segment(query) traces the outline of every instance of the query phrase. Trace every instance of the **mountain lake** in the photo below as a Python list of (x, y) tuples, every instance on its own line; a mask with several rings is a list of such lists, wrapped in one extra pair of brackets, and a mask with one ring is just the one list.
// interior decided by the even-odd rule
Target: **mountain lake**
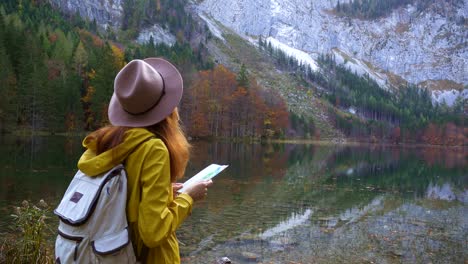
[[(467, 148), (453, 148), (418, 146), (340, 145), (318, 143), (298, 144), (246, 143), (195, 141), (186, 176), (191, 176), (211, 163), (228, 164), (228, 168), (214, 179), (214, 184), (209, 190), (207, 199), (195, 205), (192, 213), (177, 232), (183, 263), (216, 263), (225, 256), (235, 263), (465, 263), (468, 258), (468, 181)], [(11, 232), (13, 207), (25, 200), (35, 203), (43, 198), (53, 210), (62, 196), (76, 170), (76, 163), (82, 152), (81, 138), (56, 136), (44, 137), (24, 137), (2, 136), (0, 140), (2, 147), (0, 153), (0, 233)], [(57, 218), (52, 216), (49, 221), (53, 229), (50, 236), (52, 246)]]

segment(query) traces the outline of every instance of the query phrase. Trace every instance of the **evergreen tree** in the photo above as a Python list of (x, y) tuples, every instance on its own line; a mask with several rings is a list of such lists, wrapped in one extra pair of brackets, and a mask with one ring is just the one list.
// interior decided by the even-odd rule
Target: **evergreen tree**
[(123, 66), (123, 62), (124, 56), (118, 48), (107, 42), (98, 55), (98, 59), (99, 63), (96, 67), (95, 71), (95, 75), (90, 81), (91, 84), (95, 92), (91, 100), (91, 109), (94, 116), (94, 126), (97, 127), (107, 124), (107, 112), (108, 102), (113, 92), (113, 82), (117, 73)]
[(0, 132), (6, 129), (7, 124), (11, 124), (14, 123), (14, 115), (11, 114), (15, 112), (15, 108), (17, 104), (16, 81), (16, 77), (14, 74), (12, 66), (8, 57), (6, 49), (3, 43), (4, 30), (3, 19), (0, 14), (0, 85)]
[(73, 58), (74, 64), (74, 66), (76, 70), (76, 74), (81, 77), (84, 73), (88, 64), (88, 54), (85, 49), (83, 43), (80, 41), (76, 49), (75, 50)]
[(56, 29), (54, 33), (53, 32), (55, 40), (53, 45), (52, 58), (58, 59), (62, 61), (66, 64), (69, 64), (73, 55), (74, 45), (72, 38), (70, 34), (65, 35), (65, 34), (62, 30), (58, 29)]
[(48, 94), (46, 83), (47, 69), (43, 63), (44, 57), (39, 45), (32, 35), (28, 35), (26, 38), (24, 49), (20, 59), (20, 64), (18, 68), (18, 106), (17, 115), (18, 125), (32, 128), (33, 131), (47, 126), (48, 119), (52, 113), (50, 108), (51, 98), (47, 98)]
[(245, 87), (243, 88), (248, 88), (249, 86), (249, 81), (246, 67), (244, 63), (242, 63), (241, 66), (239, 73), (237, 74), (237, 78), (236, 78), (238, 86)]

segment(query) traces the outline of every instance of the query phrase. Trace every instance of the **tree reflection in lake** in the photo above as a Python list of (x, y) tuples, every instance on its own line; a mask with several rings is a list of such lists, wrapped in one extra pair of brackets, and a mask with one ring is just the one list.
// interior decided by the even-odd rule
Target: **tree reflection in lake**
[[(199, 206), (179, 233), (179, 238), (185, 245), (181, 249), (187, 263), (205, 263), (227, 256), (236, 263), (265, 262), (278, 263), (298, 262), (302, 263), (371, 262), (383, 263), (404, 262), (462, 262), (466, 257), (467, 220), (463, 217), (467, 214), (466, 196), (467, 178), (464, 150), (436, 148), (388, 148), (367, 146), (347, 147), (303, 145), (283, 145), (272, 151), (265, 151), (275, 146), (218, 143), (216, 148), (228, 153), (228, 158), (213, 150), (212, 144), (207, 146), (208, 157), (199, 156), (198, 163), (218, 162), (231, 164), (230, 168), (217, 178), (206, 202)], [(448, 193), (459, 198), (441, 202)], [(204, 167), (194, 162), (191, 167)], [(236, 154), (230, 153), (233, 144)]]
[[(276, 144), (249, 144), (226, 142), (195, 142), (192, 157), (187, 170), (187, 178), (212, 163), (229, 164), (229, 168), (215, 178), (206, 200), (199, 204), (178, 232), (184, 263), (211, 263), (225, 255), (235, 263), (261, 262), (266, 263), (328, 263), (345, 262), (350, 263), (375, 262), (379, 263), (424, 262), (462, 263), (467, 258), (468, 214), (466, 149), (384, 147), (370, 146), (343, 146)], [(0, 138), (2, 146), (0, 161), (0, 203), (2, 227), (8, 223), (9, 205), (17, 205), (24, 199), (36, 201), (42, 198), (53, 205), (57, 203), (75, 172), (77, 159), (81, 154), (81, 138), (50, 137), (17, 139), (19, 138)]]

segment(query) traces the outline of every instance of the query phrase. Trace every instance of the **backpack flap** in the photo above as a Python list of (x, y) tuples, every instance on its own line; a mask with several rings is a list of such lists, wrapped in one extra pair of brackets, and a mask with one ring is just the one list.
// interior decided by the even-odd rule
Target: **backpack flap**
[(117, 233), (111, 234), (91, 242), (93, 250), (96, 254), (102, 255), (106, 255), (113, 254), (117, 252), (126, 246), (130, 243), (128, 228), (126, 228), (121, 231)]
[(91, 177), (86, 175), (80, 171), (77, 172), (64, 195), (58, 207), (53, 212), (64, 222), (71, 225), (76, 226), (83, 224), (91, 215), (95, 207), (102, 189), (107, 182), (113, 177), (119, 174), (119, 173), (123, 168), (122, 164), (113, 168), (112, 170), (101, 176), (97, 176)]

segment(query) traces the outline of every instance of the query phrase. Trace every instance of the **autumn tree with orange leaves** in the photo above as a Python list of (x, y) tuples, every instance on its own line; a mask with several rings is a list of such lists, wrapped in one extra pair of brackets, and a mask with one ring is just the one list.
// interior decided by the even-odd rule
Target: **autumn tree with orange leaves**
[(243, 81), (244, 86), (241, 86), (235, 74), (221, 65), (217, 65), (213, 70), (200, 71), (192, 86), (187, 89), (187, 97), (189, 98), (182, 107), (187, 117), (186, 124), (189, 135), (197, 137), (251, 137), (249, 138), (281, 136), (288, 125), (288, 113), (286, 105), (281, 96), (271, 91), (265, 92), (252, 77), (248, 82)]

